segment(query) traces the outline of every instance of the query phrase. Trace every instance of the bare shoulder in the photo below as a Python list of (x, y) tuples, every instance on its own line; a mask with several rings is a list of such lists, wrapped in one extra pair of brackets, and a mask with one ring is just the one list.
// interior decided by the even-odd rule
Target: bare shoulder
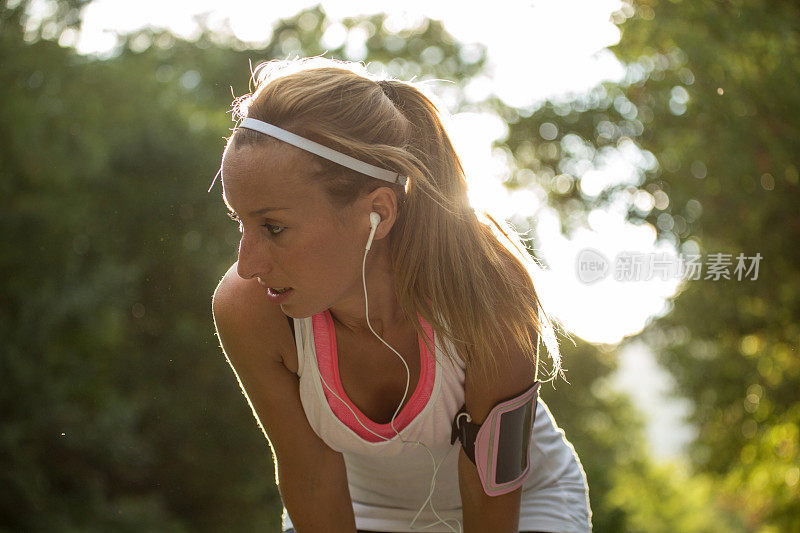
[(230, 338), (235, 337), (235, 344), (247, 348), (245, 353), (256, 354), (276, 360), (286, 365), (293, 373), (297, 372), (296, 365), (285, 364), (289, 361), (296, 360), (294, 340), (286, 316), (277, 305), (270, 303), (258, 281), (243, 279), (237, 274), (235, 262), (226, 273), (215, 290), (212, 302), (213, 315), (218, 335)]

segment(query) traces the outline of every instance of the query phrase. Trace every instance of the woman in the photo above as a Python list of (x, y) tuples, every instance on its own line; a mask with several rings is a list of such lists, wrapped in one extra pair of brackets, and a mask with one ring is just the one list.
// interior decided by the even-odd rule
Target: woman
[[(394, 80), (376, 80), (357, 64), (314, 58), (263, 63), (255, 72), (256, 90), (234, 102), (235, 117), (244, 119), (229, 138), (221, 166), (224, 199), (242, 231), (238, 259), (215, 290), (213, 305), (216, 328), (224, 351), (273, 450), (278, 485), (284, 506), (283, 529), (301, 532), (406, 531), (586, 531), (591, 528), (586, 481), (579, 459), (536, 394), (539, 332), (558, 369), (558, 347), (551, 327), (544, 321), (530, 275), (532, 262), (515, 234), (489, 217), (482, 223), (469, 205), (463, 170), (433, 103), (414, 85)], [(500, 490), (500, 474), (475, 465), (507, 463), (514, 450), (522, 454), (509, 483)], [(515, 419), (496, 416), (513, 399), (530, 399), (529, 410)], [(474, 433), (491, 425), (505, 444), (490, 449)]]

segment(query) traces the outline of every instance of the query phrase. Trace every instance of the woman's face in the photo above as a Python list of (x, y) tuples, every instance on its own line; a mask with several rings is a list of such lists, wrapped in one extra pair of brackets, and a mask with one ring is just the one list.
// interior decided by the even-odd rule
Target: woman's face
[(331, 307), (337, 302), (361, 290), (361, 262), (369, 233), (368, 208), (365, 216), (359, 216), (359, 201), (344, 209), (337, 209), (330, 203), (321, 187), (308, 178), (321, 169), (310, 155), (296, 148), (277, 141), (266, 144), (226, 150), (222, 167), (223, 194), (226, 202), (239, 218), (241, 235), (238, 254), (238, 275), (246, 279), (260, 278), (265, 289), (289, 287), (293, 289), (280, 304), (285, 314), (297, 318), (310, 316)]

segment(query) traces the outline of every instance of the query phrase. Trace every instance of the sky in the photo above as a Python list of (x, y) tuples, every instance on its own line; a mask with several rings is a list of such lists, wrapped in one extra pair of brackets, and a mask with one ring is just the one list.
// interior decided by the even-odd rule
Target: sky
[[(486, 47), (488, 59), (486, 73), (466, 87), (466, 94), (478, 100), (493, 92), (510, 106), (531, 107), (546, 98), (559, 99), (586, 92), (603, 81), (620, 81), (626, 71), (608, 48), (618, 42), (621, 35), (610, 14), (626, 7), (618, 0), (547, 0), (525, 1), (496, 0), (488, 4), (441, 1), (369, 2), (362, 0), (271, 2), (200, 0), (186, 2), (95, 0), (85, 10), (81, 34), (67, 34), (63, 38), (84, 54), (108, 55), (116, 44), (115, 32), (129, 32), (146, 26), (165, 27), (188, 38), (197, 34), (196, 16), (203, 15), (209, 28), (231, 28), (237, 37), (256, 46), (268, 43), (272, 26), (281, 18), (291, 17), (305, 8), (320, 4), (331, 22), (321, 44), (334, 49), (344, 42), (351, 57), (360, 60), (366, 36), (355, 31), (350, 36), (338, 22), (343, 18), (382, 12), (388, 15), (387, 26), (399, 30), (418, 25), (424, 16), (441, 20), (448, 31), (463, 44), (480, 43)], [(627, 336), (637, 335), (649, 320), (668, 311), (668, 300), (679, 287), (677, 278), (617, 282), (611, 263), (620, 253), (666, 254), (674, 260), (677, 252), (671, 245), (657, 245), (653, 226), (634, 226), (624, 221), (625, 201), (591, 213), (588, 226), (566, 239), (559, 230), (560, 222), (554, 211), (545, 205), (542, 191), (509, 192), (503, 185), (514, 163), (506, 153), (492, 148), (492, 143), (508, 134), (506, 125), (495, 115), (479, 113), (457, 113), (450, 116), (450, 134), (467, 171), (472, 204), (517, 224), (533, 219), (530, 230), (536, 233), (537, 251), (547, 266), (536, 285), (546, 311), (558, 319), (571, 334), (590, 342), (614, 346)], [(647, 429), (655, 455), (666, 458), (678, 455), (691, 432), (680, 420), (687, 408), (684, 402), (670, 399), (671, 383), (646, 347), (640, 343), (626, 347), (620, 354), (622, 366), (614, 384), (627, 389), (652, 422)], [(585, 196), (596, 196), (604, 186), (614, 183), (637, 183), (643, 171), (656, 163), (653, 155), (641, 151), (630, 141), (592, 167), (583, 167), (579, 185)], [(664, 200), (642, 193), (630, 200), (645, 212)], [(596, 264), (605, 269), (605, 275), (588, 282), (584, 270)], [(552, 132), (544, 131), (542, 137), (552, 136)]]

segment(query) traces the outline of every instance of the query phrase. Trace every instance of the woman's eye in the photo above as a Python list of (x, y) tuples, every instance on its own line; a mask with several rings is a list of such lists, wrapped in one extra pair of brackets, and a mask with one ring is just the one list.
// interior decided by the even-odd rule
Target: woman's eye
[[(286, 227), (265, 223), (263, 226), (273, 235), (277, 235), (283, 232)], [(241, 219), (235, 214), (231, 212), (227, 212), (227, 216), (239, 224), (239, 231), (241, 232), (243, 231)]]
[(266, 227), (271, 234), (276, 235), (282, 233), (285, 228), (284, 227), (270, 224), (265, 224), (264, 227)]

